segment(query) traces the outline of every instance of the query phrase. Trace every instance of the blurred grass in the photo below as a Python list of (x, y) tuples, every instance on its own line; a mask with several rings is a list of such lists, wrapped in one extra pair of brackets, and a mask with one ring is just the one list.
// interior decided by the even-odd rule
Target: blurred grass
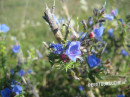
[[(53, 2), (53, 0), (20, 0), (22, 1), (16, 0), (1, 0), (0, 17), (0, 23), (2, 23), (7, 24), (10, 28), (8, 35), (9, 36), (8, 41), (11, 41), (9, 40), (11, 36), (16, 36), (18, 40), (24, 46), (22, 46), (24, 50), (28, 49), (31, 47), (41, 48), (42, 42), (42, 41), (46, 41), (48, 42), (53, 41), (53, 35), (49, 29), (48, 31), (48, 26), (43, 19), (42, 16), (45, 9), (45, 4), (46, 4), (50, 7), (52, 6)], [(103, 3), (104, 5), (104, 0), (86, 0), (87, 2), (86, 7), (87, 5), (88, 9), (87, 11), (83, 11), (81, 8), (80, 0), (70, 0), (72, 1), (66, 0), (70, 15), (75, 19), (76, 19), (77, 15), (80, 19), (85, 18), (85, 19), (92, 14), (93, 7), (94, 8), (100, 8)], [(129, 4), (130, 4), (129, 0), (113, 0), (116, 7), (118, 8), (121, 15), (125, 15), (129, 13)], [(64, 17), (65, 17), (60, 0), (56, 0), (56, 4), (55, 13)]]

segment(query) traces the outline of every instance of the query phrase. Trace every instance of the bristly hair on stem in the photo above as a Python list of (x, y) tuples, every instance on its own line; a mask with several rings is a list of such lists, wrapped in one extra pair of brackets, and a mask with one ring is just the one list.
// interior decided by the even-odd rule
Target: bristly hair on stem
[[(54, 14), (53, 14), (55, 12), (51, 13), (50, 9), (48, 8), (48, 6), (46, 5), (46, 9), (44, 13), (44, 16), (43, 17), (49, 25), (55, 37), (59, 43), (62, 42), (63, 38), (60, 30), (59, 30), (58, 25), (56, 24), (56, 21), (54, 20)], [(54, 11), (54, 7), (53, 7), (53, 11)], [(55, 3), (55, 2), (54, 2)], [(54, 5), (55, 5), (55, 4)]]
[(64, 39), (66, 40), (68, 36), (70, 24), (71, 23), (71, 19), (70, 19), (67, 26), (66, 31), (65, 38)]

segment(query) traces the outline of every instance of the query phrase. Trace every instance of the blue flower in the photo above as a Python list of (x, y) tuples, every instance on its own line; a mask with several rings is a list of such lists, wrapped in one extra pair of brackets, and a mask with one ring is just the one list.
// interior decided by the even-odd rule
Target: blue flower
[(17, 81), (13, 80), (11, 80), (11, 85), (16, 85), (17, 83)]
[(120, 24), (124, 24), (123, 20), (120, 18), (119, 21), (122, 23)]
[(74, 41), (72, 42), (71, 42), (67, 50), (66, 51), (67, 56), (72, 60), (75, 62), (76, 62), (76, 58), (80, 56), (81, 54), (80, 47), (80, 43), (81, 45), (80, 41)]
[(101, 28), (96, 28), (95, 27), (94, 32), (96, 36), (97, 37), (101, 37), (103, 34), (104, 28), (105, 30), (104, 26), (99, 27)]
[(110, 20), (110, 21), (114, 19), (114, 16), (110, 14), (105, 14), (104, 17), (105, 18), (108, 20)]
[(99, 65), (100, 63), (100, 59), (98, 58), (94, 55), (91, 55), (87, 57), (88, 63), (90, 67), (91, 68)]
[(11, 85), (12, 89), (15, 85), (20, 85), (20, 82), (14, 81), (16, 80), (11, 80)]
[(111, 38), (113, 35), (113, 29), (111, 27), (108, 31), (108, 34)]
[(22, 93), (22, 87), (18, 85), (15, 85), (12, 90), (12, 92), (15, 92), (17, 96), (18, 95)]
[(128, 52), (127, 52), (123, 49), (122, 51), (121, 49), (121, 54), (124, 56), (128, 56), (129, 55)]
[(54, 54), (62, 54), (63, 50), (63, 48), (62, 44), (58, 44), (60, 43), (56, 44), (52, 44), (50, 47), (50, 48), (54, 48)]
[(81, 84), (79, 87), (80, 92), (81, 91), (85, 90), (84, 89)]
[(30, 68), (27, 72), (27, 74), (29, 74), (33, 72), (32, 68), (31, 70)]
[(3, 31), (1, 32), (7, 33), (9, 31), (9, 27), (5, 24), (0, 24), (0, 32)]
[(123, 95), (117, 95), (117, 97), (126, 97)]
[(12, 75), (14, 74), (14, 70), (12, 68), (10, 71), (11, 76)]
[(89, 22), (90, 26), (94, 23), (93, 22), (92, 20)]
[(114, 16), (116, 16), (118, 13), (118, 9), (113, 9), (115, 10), (112, 10), (111, 14)]
[(25, 72), (22, 68), (18, 73), (19, 77), (20, 75), (21, 77), (25, 75)]
[(4, 97), (11, 97), (11, 90), (8, 88), (4, 88), (6, 89), (1, 90), (1, 96)]
[(19, 44), (18, 46), (13, 46), (12, 51), (14, 53), (18, 53), (20, 48)]

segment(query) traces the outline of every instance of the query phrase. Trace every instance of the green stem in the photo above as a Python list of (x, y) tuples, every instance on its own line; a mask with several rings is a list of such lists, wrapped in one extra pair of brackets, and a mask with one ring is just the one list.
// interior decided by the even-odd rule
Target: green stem
[(95, 97), (94, 93), (93, 92), (91, 87), (87, 87), (89, 81), (87, 80), (89, 79), (84, 80), (84, 79), (80, 77), (80, 73), (79, 73), (78, 69), (75, 68), (74, 70), (71, 70), (77, 74), (75, 75), (79, 78), (79, 82), (83, 87), (84, 89), (86, 94), (87, 94), (88, 97)]

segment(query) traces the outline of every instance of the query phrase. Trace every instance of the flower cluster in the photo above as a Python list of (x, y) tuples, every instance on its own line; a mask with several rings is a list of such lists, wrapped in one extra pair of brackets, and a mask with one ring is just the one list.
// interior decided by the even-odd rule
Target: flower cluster
[(111, 20), (110, 21), (114, 19), (114, 16), (115, 18), (118, 13), (118, 9), (113, 9), (115, 10), (112, 10), (111, 14), (105, 14), (104, 16), (107, 20)]
[(63, 52), (63, 48), (62, 44), (53, 44), (49, 47), (54, 49), (54, 54), (61, 54)]
[[(105, 14), (104, 11), (106, 10), (102, 9), (99, 11), (98, 9), (94, 9), (94, 11), (93, 11), (95, 16), (90, 17), (87, 22), (87, 26), (89, 26), (85, 28), (85, 23), (84, 21), (80, 22), (84, 25), (84, 29), (91, 27), (92, 27), (92, 29), (89, 33), (87, 32), (83, 32), (83, 31), (80, 33), (79, 34), (74, 32), (75, 34), (69, 36), (73, 36), (73, 38), (71, 37), (73, 39), (67, 40), (65, 38), (64, 43), (61, 38), (61, 42), (56, 44), (55, 43), (49, 44), (49, 48), (50, 52), (49, 57), (49, 62), (51, 62), (53, 64), (57, 63), (64, 64), (66, 66), (65, 64), (71, 64), (71, 62), (75, 62), (76, 63), (81, 62), (81, 64), (84, 63), (88, 63), (88, 65), (90, 68), (97, 67), (101, 64), (102, 64), (100, 56), (102, 54), (101, 52), (101, 48), (102, 50), (103, 46), (102, 44), (101, 47), (97, 47), (101, 45), (99, 43), (99, 42), (103, 44), (107, 44), (106, 43), (103, 39), (103, 35), (106, 28), (104, 24), (106, 20), (110, 20), (111, 21), (117, 18), (118, 12), (118, 10), (116, 9), (112, 10), (110, 14)], [(109, 37), (113, 37), (114, 39), (114, 33), (113, 35), (114, 30), (115, 29), (111, 28), (107, 30), (107, 32)], [(58, 25), (59, 25), (59, 20), (55, 17), (57, 16), (53, 15), (54, 22)], [(122, 54), (127, 57), (128, 53), (124, 51), (121, 51), (121, 55)], [(99, 22), (95, 23), (96, 19), (92, 17), (97, 17), (99, 18)], [(94, 49), (90, 49), (90, 45), (95, 45), (97, 46), (92, 48)], [(120, 19), (119, 20), (122, 24), (122, 19)], [(65, 35), (65, 37), (68, 36), (66, 35)], [(99, 17), (100, 15), (100, 19)], [(67, 31), (66, 33), (68, 33)]]
[(60, 55), (60, 56), (64, 63), (65, 62), (69, 62), (67, 61), (71, 60), (75, 62), (76, 62), (76, 59), (81, 55), (80, 46), (80, 41), (74, 41), (70, 42), (71, 41), (67, 42), (67, 44), (64, 48), (62, 44), (51, 44), (49, 48), (51, 48), (52, 49), (54, 54), (56, 54)]
[(14, 85), (16, 86), (12, 87), (12, 89), (13, 87), (12, 92), (15, 92), (17, 96), (18, 95), (22, 93), (22, 87), (18, 85)]
[(1, 91), (1, 96), (4, 97), (11, 97), (11, 95), (12, 91), (8, 88), (6, 88)]
[(22, 87), (21, 87), (19, 82), (12, 80), (11, 83), (11, 89), (7, 88), (6, 88), (2, 90), (1, 91), (1, 96), (4, 97), (11, 97), (11, 94), (12, 96), (14, 92), (17, 96), (18, 95), (22, 93)]
[[(114, 29), (114, 26), (105, 24), (107, 20), (108, 21), (110, 21), (106, 23), (113, 23), (114, 21), (118, 22), (121, 26), (125, 26), (125, 24), (121, 18), (118, 18), (118, 10), (116, 9), (112, 10), (109, 14), (105, 12), (105, 8), (106, 4), (104, 4), (104, 6), (100, 9), (98, 9), (94, 8), (93, 13), (94, 15), (90, 17), (86, 20), (82, 20), (81, 23), (83, 26), (83, 30), (79, 32), (79, 29), (75, 31), (72, 25), (69, 20), (67, 21), (71, 24), (67, 24), (65, 21), (62, 27), (62, 25), (59, 26), (59, 21), (54, 14), (53, 15), (52, 13), (53, 19), (48, 17), (52, 14), (50, 13), (46, 10), (44, 18), (47, 22), (51, 28), (56, 38), (58, 43), (50, 43), (48, 47), (47, 43), (46, 46), (48, 48), (49, 52), (48, 57), (50, 62), (52, 66), (61, 68), (68, 70), (67, 69), (75, 73), (73, 74), (72, 74), (74, 78), (80, 80), (80, 78), (83, 75), (87, 76), (93, 83), (97, 80), (94, 78), (101, 79), (99, 80), (103, 79), (99, 76), (101, 72), (105, 74), (109, 74), (112, 67), (111, 62), (107, 60), (104, 60), (103, 53), (107, 58), (112, 49), (111, 46), (115, 46), (117, 47), (124, 46), (125, 42), (124, 36), (124, 32), (121, 37), (123, 41), (117, 38), (116, 34), (117, 30), (118, 29)], [(124, 50), (121, 50), (120, 54), (124, 56), (129, 56), (128, 52)], [(54, 20), (54, 25), (49, 21), (47, 20), (51, 19)], [(81, 85), (78, 89), (83, 90), (82, 86)], [(62, 29), (67, 29), (62, 32), (61, 28)], [(81, 76), (77, 77), (76, 74)], [(109, 47), (106, 47), (108, 43)], [(58, 27), (54, 26), (56, 24)], [(124, 31), (124, 28), (121, 29)]]
[(11, 83), (12, 92), (13, 92), (17, 95), (21, 94), (22, 92), (22, 86), (21, 88), (20, 83), (14, 80), (12, 80)]
[[(17, 72), (18, 76), (22, 77), (23, 76), (28, 75), (26, 74), (30, 74), (34, 71), (31, 69), (30, 69), (27, 71), (26, 71), (23, 69), (22, 69)], [(10, 71), (11, 76), (12, 75), (14, 74), (14, 70), (12, 68)]]
[[(23, 90), (20, 82), (14, 81), (16, 80), (11, 80), (11, 86), (10, 87), (12, 88), (6, 88), (2, 90), (1, 91), (1, 96), (4, 97), (11, 97), (12, 94), (13, 96), (15, 92), (15, 95), (20, 95), (21, 94)], [(31, 69), (29, 69), (26, 73), (24, 69), (22, 69), (18, 71), (17, 74), (21, 77), (22, 77), (27, 74), (30, 74), (34, 71)], [(14, 71), (15, 72), (12, 68), (10, 71), (11, 76), (12, 75), (14, 75)]]

